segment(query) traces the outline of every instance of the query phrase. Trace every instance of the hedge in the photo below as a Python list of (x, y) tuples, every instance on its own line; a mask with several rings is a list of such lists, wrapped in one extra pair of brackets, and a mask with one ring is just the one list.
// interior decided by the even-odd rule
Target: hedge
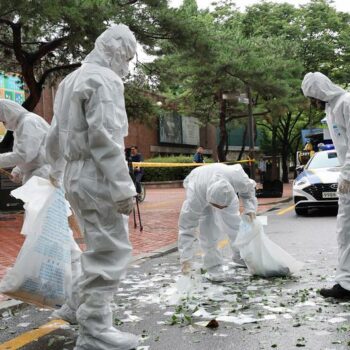
[[(142, 181), (145, 182), (164, 181), (168, 181), (183, 180), (195, 167), (165, 167), (163, 168), (144, 168), (144, 175)], [(151, 158), (146, 160), (145, 162), (168, 163), (193, 163), (193, 157), (189, 156), (179, 155), (180, 156), (157, 157)], [(205, 163), (214, 162), (210, 159), (205, 159)]]

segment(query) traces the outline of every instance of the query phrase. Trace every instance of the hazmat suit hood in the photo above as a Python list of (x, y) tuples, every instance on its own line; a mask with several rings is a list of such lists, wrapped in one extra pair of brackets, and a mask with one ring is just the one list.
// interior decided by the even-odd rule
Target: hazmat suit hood
[(122, 24), (118, 24), (110, 27), (99, 36), (96, 40), (94, 49), (88, 55), (84, 61), (84, 63), (94, 63), (112, 69), (118, 76), (123, 77), (127, 75), (129, 71), (129, 61), (135, 56), (136, 50), (136, 40), (133, 34), (127, 26)]
[(19, 104), (13, 101), (5, 99), (0, 99), (0, 122), (3, 122), (7, 130), (14, 131), (14, 130), (22, 116), (23, 118), (25, 114), (29, 112), (23, 107)]
[(337, 97), (347, 92), (341, 88), (333, 83), (330, 79), (323, 74), (319, 72), (313, 73), (307, 73), (304, 78), (301, 87), (305, 96), (317, 99), (326, 102), (328, 102)]
[(218, 176), (216, 176), (212, 184), (208, 187), (206, 195), (206, 198), (208, 202), (222, 206), (229, 206), (232, 202), (235, 197), (235, 193), (233, 188), (231, 184), (225, 179)]

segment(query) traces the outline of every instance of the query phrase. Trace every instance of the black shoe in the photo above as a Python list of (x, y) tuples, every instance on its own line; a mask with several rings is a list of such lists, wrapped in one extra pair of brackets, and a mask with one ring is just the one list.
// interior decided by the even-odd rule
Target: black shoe
[(345, 289), (338, 284), (335, 284), (332, 288), (328, 289), (324, 288), (320, 290), (320, 295), (326, 298), (332, 297), (338, 299), (350, 299), (350, 291)]

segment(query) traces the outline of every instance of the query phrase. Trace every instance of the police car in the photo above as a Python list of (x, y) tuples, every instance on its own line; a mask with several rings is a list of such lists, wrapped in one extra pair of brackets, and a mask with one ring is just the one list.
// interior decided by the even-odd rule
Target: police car
[(297, 215), (306, 215), (311, 208), (332, 208), (338, 208), (337, 183), (338, 177), (340, 173), (340, 167), (336, 152), (335, 150), (328, 150), (315, 153), (305, 166), (303, 170), (294, 181), (293, 186), (293, 197), (295, 205), (295, 211)]

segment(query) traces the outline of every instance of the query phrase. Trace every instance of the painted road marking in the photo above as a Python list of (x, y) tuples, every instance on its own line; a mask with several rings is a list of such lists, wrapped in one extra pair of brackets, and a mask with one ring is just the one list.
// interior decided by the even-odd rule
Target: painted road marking
[(26, 345), (38, 340), (40, 338), (68, 324), (68, 323), (62, 320), (54, 320), (42, 326), (37, 329), (24, 333), (17, 337), (0, 345), (0, 350), (16, 350), (21, 348)]
[(295, 204), (292, 205), (286, 208), (281, 210), (278, 212), (277, 211), (277, 215), (282, 215), (294, 209), (295, 208)]

